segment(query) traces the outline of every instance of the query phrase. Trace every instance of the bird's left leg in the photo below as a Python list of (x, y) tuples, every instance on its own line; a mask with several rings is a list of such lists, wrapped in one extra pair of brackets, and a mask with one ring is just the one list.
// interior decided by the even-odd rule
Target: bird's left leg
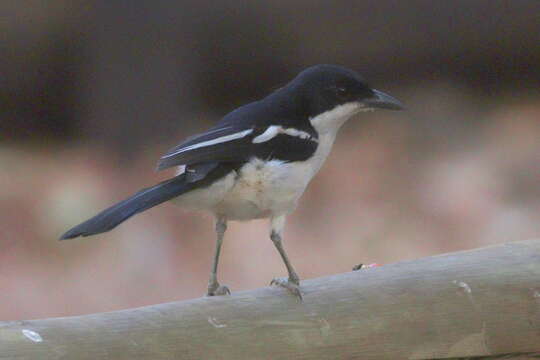
[(270, 237), (281, 256), (289, 275), (287, 279), (283, 278), (275, 278), (271, 281), (271, 285), (275, 285), (283, 287), (287, 289), (295, 295), (302, 301), (302, 296), (299, 287), (299, 278), (291, 263), (290, 262), (282, 244), (282, 234), (285, 223), (286, 217), (284, 214), (271, 219), (271, 232)]
[(217, 237), (216, 242), (215, 252), (210, 275), (208, 286), (207, 296), (211, 296), (231, 294), (228, 287), (224, 285), (220, 285), (217, 279), (217, 270), (221, 248), (225, 232), (227, 228), (227, 223), (224, 218), (218, 217), (216, 220), (215, 228)]

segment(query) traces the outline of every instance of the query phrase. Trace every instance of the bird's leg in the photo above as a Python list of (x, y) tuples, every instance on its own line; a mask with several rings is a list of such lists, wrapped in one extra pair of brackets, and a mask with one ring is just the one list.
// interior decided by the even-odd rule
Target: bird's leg
[(230, 294), (230, 291), (228, 287), (223, 285), (220, 285), (217, 280), (217, 270), (219, 259), (221, 247), (226, 229), (227, 229), (227, 221), (223, 218), (217, 218), (215, 228), (217, 237), (215, 251), (208, 285), (208, 289), (207, 296), (214, 296), (221, 295)]
[(271, 233), (270, 237), (281, 256), (289, 275), (287, 279), (283, 278), (275, 278), (271, 281), (271, 285), (277, 285), (286, 288), (301, 300), (303, 299), (299, 287), (299, 278), (291, 263), (290, 262), (282, 244), (282, 234), (285, 223), (285, 214), (277, 217), (272, 218), (271, 223)]

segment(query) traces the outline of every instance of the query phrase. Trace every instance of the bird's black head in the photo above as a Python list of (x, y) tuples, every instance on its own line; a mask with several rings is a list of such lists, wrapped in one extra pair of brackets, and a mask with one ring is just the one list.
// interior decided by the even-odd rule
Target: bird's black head
[(353, 114), (360, 111), (381, 108), (381, 109), (400, 110), (404, 107), (398, 100), (377, 90), (372, 89), (359, 74), (349, 69), (334, 65), (317, 65), (308, 68), (300, 73), (289, 85), (291, 90), (297, 97), (301, 99), (303, 106), (307, 111), (311, 118), (336, 109), (342, 105), (341, 109), (350, 108)]

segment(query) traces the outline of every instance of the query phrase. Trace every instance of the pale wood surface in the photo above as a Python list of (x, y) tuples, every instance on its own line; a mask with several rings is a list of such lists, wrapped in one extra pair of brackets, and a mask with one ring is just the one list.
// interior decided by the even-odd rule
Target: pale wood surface
[(443, 255), (316, 279), (302, 281), (304, 303), (279, 288), (263, 288), (222, 297), (197, 299), (113, 312), (74, 317), (0, 323), (0, 359), (153, 359), (421, 359), (442, 358), (529, 359), (540, 355), (540, 240), (528, 240), (474, 250)]

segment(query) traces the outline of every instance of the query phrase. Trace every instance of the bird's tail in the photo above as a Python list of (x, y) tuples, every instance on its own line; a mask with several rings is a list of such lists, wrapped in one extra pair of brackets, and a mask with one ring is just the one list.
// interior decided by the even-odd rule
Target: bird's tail
[(69, 230), (61, 236), (60, 240), (75, 238), (79, 236), (89, 236), (109, 231), (132, 216), (173, 198), (184, 193), (192, 188), (193, 184), (185, 181), (185, 173), (172, 178), (156, 185), (142, 190), (127, 199), (122, 201), (107, 209), (90, 219), (80, 224)]

